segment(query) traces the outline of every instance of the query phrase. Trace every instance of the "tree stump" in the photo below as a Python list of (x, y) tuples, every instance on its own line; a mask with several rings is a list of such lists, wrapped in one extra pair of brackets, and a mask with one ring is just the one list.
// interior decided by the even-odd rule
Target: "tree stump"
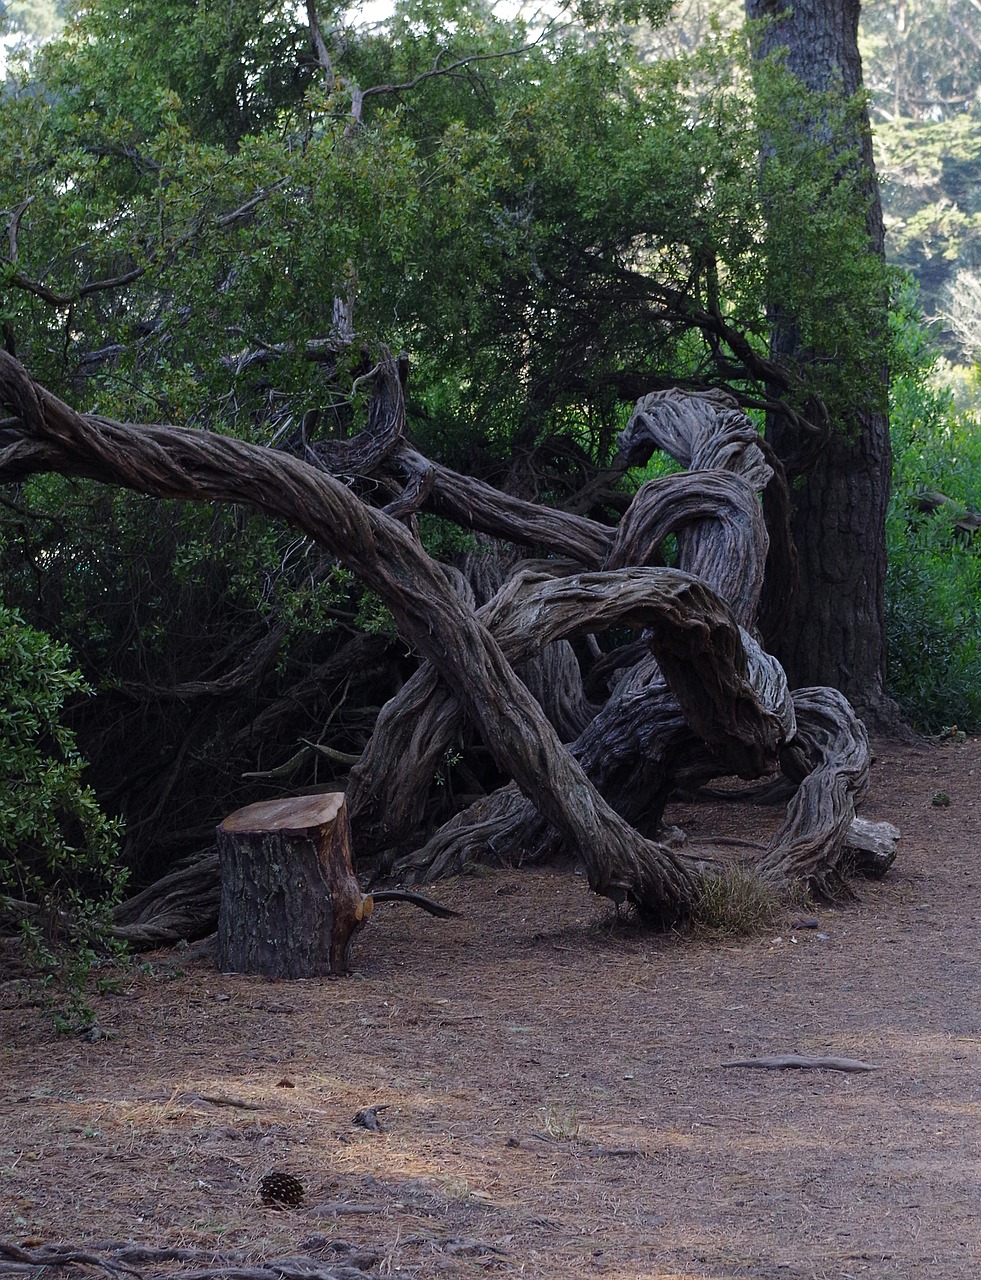
[(313, 977), (346, 973), (351, 938), (366, 922), (372, 902), (363, 895), (353, 871), (350, 850), (350, 829), (343, 792), (257, 803), (235, 811), (217, 829), (221, 874), (218, 938), (218, 962), (220, 970), (286, 978)]

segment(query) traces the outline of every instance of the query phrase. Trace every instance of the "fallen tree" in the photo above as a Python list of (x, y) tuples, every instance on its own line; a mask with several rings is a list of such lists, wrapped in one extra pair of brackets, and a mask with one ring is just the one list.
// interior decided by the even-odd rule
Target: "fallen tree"
[[(689, 470), (642, 485), (617, 527), (517, 498), (431, 463), (406, 441), (403, 393), (396, 364), (386, 352), (371, 374), (374, 390), (367, 426), (354, 440), (307, 444), (300, 457), (215, 434), (163, 425), (129, 425), (77, 412), (35, 383), (15, 359), (0, 351), (0, 482), (53, 471), (168, 498), (244, 504), (289, 523), (352, 571), (381, 598), (420, 660), (418, 671), (380, 713), (372, 739), (351, 772), (348, 796), (356, 855), (426, 880), (480, 856), (514, 860), (542, 857), (559, 845), (583, 862), (591, 889), (662, 927), (686, 919), (697, 907), (705, 861), (694, 847), (681, 850), (657, 838), (664, 807), (672, 793), (727, 774), (754, 779), (782, 767), (797, 787), (785, 821), (757, 862), (759, 873), (778, 886), (801, 881), (817, 893), (843, 892), (841, 867), (855, 813), (868, 785), (869, 753), (865, 730), (844, 698), (829, 689), (789, 690), (781, 667), (752, 636), (769, 548), (760, 499), (775, 477), (753, 424), (721, 393), (660, 392), (642, 399), (620, 444), (623, 460), (634, 464), (663, 449)], [(415, 513), (425, 509), (546, 557), (518, 563), (480, 608), (466, 574), (431, 559), (414, 533)], [(475, 733), (508, 784), (464, 807), (435, 833), (427, 831), (427, 799), (439, 761), (466, 731)], [(119, 912), (120, 929), (135, 942), (167, 934), (154, 924), (166, 910), (188, 937), (201, 927), (179, 884), (170, 876), (157, 899), (151, 890)], [(611, 628), (641, 633), (642, 644), (624, 644), (605, 657), (606, 687), (587, 696), (573, 641), (596, 652), (595, 634)], [(356, 495), (352, 481), (373, 478), (392, 500), (383, 509)], [(664, 543), (674, 535), (678, 567), (662, 565)], [(209, 894), (200, 865), (188, 869), (198, 896)]]

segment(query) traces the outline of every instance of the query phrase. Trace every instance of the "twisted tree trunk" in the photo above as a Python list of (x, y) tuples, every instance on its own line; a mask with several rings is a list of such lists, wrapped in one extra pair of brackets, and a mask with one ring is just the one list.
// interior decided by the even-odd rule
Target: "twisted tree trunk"
[[(348, 789), (357, 854), (364, 848), (412, 851), (426, 814), (417, 799), (438, 760), (469, 722), (511, 786), (456, 816), (439, 849), (425, 848), (410, 859), (417, 876), (459, 863), (462, 848), (513, 856), (519, 831), (561, 844), (584, 864), (591, 888), (662, 926), (686, 918), (697, 906), (702, 863), (695, 852), (680, 853), (655, 839), (661, 809), (678, 781), (735, 773), (754, 778), (788, 759), (801, 783), (786, 829), (765, 854), (760, 870), (773, 880), (802, 878), (820, 890), (831, 886), (868, 770), (868, 748), (845, 702), (826, 689), (791, 698), (782, 670), (751, 636), (768, 547), (758, 496), (772, 476), (753, 426), (725, 397), (663, 393), (643, 399), (622, 442), (625, 460), (665, 448), (693, 471), (642, 487), (617, 530), (516, 499), (495, 503), (493, 489), (428, 465), (405, 444), (401, 385), (390, 356), (379, 364), (368, 429), (358, 438), (323, 453), (320, 466), (229, 438), (167, 426), (132, 426), (78, 413), (34, 383), (17, 362), (0, 351), (0, 401), (12, 415), (0, 428), (0, 481), (53, 470), (165, 497), (243, 503), (289, 522), (320, 544), (381, 597), (423, 665), (384, 712)], [(580, 700), (567, 732), (589, 721), (568, 748), (515, 670), (563, 641), (615, 627), (642, 631), (647, 654), (620, 678), (600, 711)], [(432, 560), (401, 521), (425, 504), (566, 558), (519, 569), (479, 610), (458, 573)], [(329, 465), (346, 474), (408, 475), (406, 491), (385, 511), (370, 507), (330, 474)], [(681, 568), (658, 565), (664, 538), (675, 534)], [(798, 734), (795, 703), (806, 711), (808, 733)]]

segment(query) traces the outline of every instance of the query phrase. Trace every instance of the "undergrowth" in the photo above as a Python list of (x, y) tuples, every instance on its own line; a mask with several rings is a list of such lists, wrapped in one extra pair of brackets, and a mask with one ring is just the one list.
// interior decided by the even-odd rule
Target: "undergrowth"
[(70, 729), (62, 722), (66, 699), (88, 690), (81, 676), (72, 666), (67, 650), (22, 621), (18, 614), (0, 605), (0, 775), (4, 779), (0, 795), (0, 933), (19, 936), (34, 979), (60, 1030), (77, 1030), (90, 1024), (94, 1015), (85, 995), (92, 970), (105, 956), (119, 954), (110, 932), (112, 906), (119, 900), (125, 881), (118, 854), (118, 826), (100, 810), (93, 791), (81, 781), (84, 764)]
[[(894, 458), (893, 491), (887, 522), (888, 566), (886, 605), (890, 689), (915, 727), (929, 734), (957, 727), (970, 732), (981, 730), (981, 533), (972, 537), (955, 529), (954, 521), (968, 509), (981, 511), (981, 420), (976, 412), (957, 408), (952, 391), (937, 386), (928, 376), (934, 366), (929, 358), (924, 368), (895, 380), (892, 392), (891, 430)], [(943, 494), (952, 501), (930, 515), (917, 509), (918, 496), (929, 492)]]
[(717, 934), (750, 935), (764, 931), (773, 924), (784, 905), (774, 887), (766, 881), (752, 868), (734, 863), (719, 870), (705, 873), (702, 878), (700, 895), (694, 913), (693, 922), (696, 929)]

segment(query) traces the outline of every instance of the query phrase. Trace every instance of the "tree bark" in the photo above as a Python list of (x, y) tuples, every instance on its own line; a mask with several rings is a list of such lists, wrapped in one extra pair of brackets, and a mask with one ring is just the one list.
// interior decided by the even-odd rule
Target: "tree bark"
[[(621, 522), (606, 562), (604, 580), (612, 582), (612, 567), (656, 561), (665, 537), (677, 535), (681, 567), (723, 596), (739, 621), (750, 626), (758, 605), (768, 541), (759, 503), (759, 490), (770, 483), (771, 473), (755, 428), (725, 394), (655, 393), (641, 399), (619, 443), (623, 463), (643, 463), (658, 449), (694, 470), (643, 485)], [(744, 631), (740, 633), (740, 662), (752, 663), (755, 671), (747, 683), (756, 716), (765, 702), (777, 720), (770, 733), (737, 730), (739, 696), (731, 686), (729, 698), (713, 704), (709, 681), (699, 678), (695, 643), (679, 663), (652, 633), (629, 662), (611, 697), (569, 749), (615, 810), (650, 838), (656, 834), (665, 804), (679, 782), (691, 786), (730, 771), (756, 772), (774, 743), (793, 736), (793, 713), (782, 676)], [(557, 849), (557, 832), (511, 787), (506, 787), (448, 821), (424, 846), (399, 861), (399, 870), (425, 881), (479, 858), (481, 849), (504, 862), (542, 861)], [(507, 634), (523, 642), (546, 635), (544, 613), (525, 608)], [(499, 621), (514, 603), (520, 572), (485, 608), (497, 635), (503, 636)], [(390, 789), (386, 814), (397, 812), (398, 772), (391, 757), (383, 770), (375, 759), (374, 771)], [(570, 609), (565, 616), (598, 631), (602, 625), (595, 597), (587, 610)], [(570, 575), (560, 590), (566, 595), (593, 580), (593, 575)], [(624, 578), (618, 588), (619, 621), (631, 620)], [(672, 676), (671, 682), (650, 652), (653, 647)], [(605, 605), (607, 623), (615, 618), (612, 598)], [(427, 731), (420, 735), (430, 748), (436, 736)], [(433, 717), (440, 702), (434, 699), (428, 710)], [(371, 763), (371, 743), (362, 764)], [(401, 718), (418, 726), (418, 716)], [(743, 752), (753, 741), (752, 758)]]
[(220, 900), (220, 865), (216, 849), (207, 849), (120, 904), (113, 910), (113, 935), (136, 951), (171, 945), (182, 939), (189, 942), (205, 938), (216, 930)]
[[(828, 440), (803, 473), (793, 463), (803, 444), (798, 426), (771, 415), (767, 434), (778, 457), (787, 465), (792, 501), (791, 527), (800, 559), (800, 588), (792, 600), (768, 599), (769, 610), (783, 610), (783, 631), (772, 647), (786, 670), (791, 686), (830, 685), (840, 690), (874, 724), (895, 722), (897, 710), (885, 695), (886, 650), (884, 600), (886, 564), (885, 523), (891, 473), (891, 455), (887, 408), (887, 372), (883, 369), (878, 402), (855, 406), (849, 418), (833, 423)], [(807, 89), (818, 92), (837, 91), (850, 98), (863, 88), (858, 41), (859, 0), (744, 0), (748, 18), (769, 20), (756, 47), (759, 58), (781, 50), (787, 67)], [(859, 136), (833, 140), (842, 155), (857, 148), (862, 187), (868, 199), (867, 225), (869, 253), (884, 255), (883, 218), (873, 160), (871, 131), (867, 111), (862, 114)], [(777, 362), (793, 365), (802, 358), (792, 315), (775, 315), (770, 348)], [(877, 325), (886, 329), (886, 299), (883, 295)], [(810, 352), (810, 358), (834, 359), (834, 352)], [(808, 127), (819, 134), (823, 123), (817, 115)]]

